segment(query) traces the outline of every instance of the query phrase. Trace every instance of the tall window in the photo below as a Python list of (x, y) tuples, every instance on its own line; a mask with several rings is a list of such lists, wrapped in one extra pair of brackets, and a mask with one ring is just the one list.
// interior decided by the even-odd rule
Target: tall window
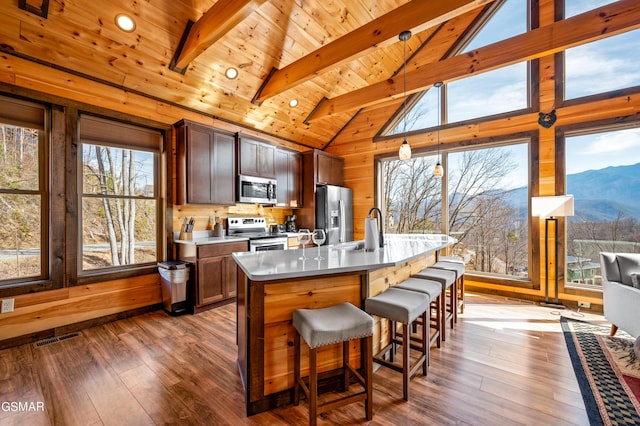
[[(433, 155), (425, 156), (416, 155), (407, 161), (389, 159), (382, 162), (382, 184), (387, 233), (447, 233), (459, 240), (453, 251), (465, 260), (468, 271), (521, 278), (528, 278), (528, 200), (529, 196), (528, 181), (528, 143), (513, 143), (509, 145), (486, 147), (444, 154), (448, 173), (446, 181), (432, 176), (437, 158)], [(442, 204), (442, 194), (445, 183), (448, 187), (447, 205)], [(442, 217), (448, 217), (444, 224)]]
[(595, 289), (601, 289), (601, 275), (599, 261), (599, 252), (610, 251), (640, 253), (640, 160), (640, 127), (630, 129), (614, 130), (605, 129), (588, 133), (569, 134), (566, 138), (566, 193), (574, 195), (574, 205), (575, 215), (567, 219), (567, 271), (566, 286)]
[(0, 97), (0, 219), (0, 285), (29, 280), (42, 279), (48, 277), (47, 246), (46, 233), (48, 204), (46, 171), (44, 164), (46, 149), (44, 127), (44, 108)]
[(528, 218), (528, 143), (517, 143), (506, 146), (489, 147), (452, 153), (448, 154), (449, 220), (449, 234), (459, 240), (454, 252), (464, 259), (469, 271), (527, 278), (528, 274), (529, 223)]
[[(160, 211), (160, 198), (158, 186), (159, 144), (159, 134), (152, 132), (84, 116), (81, 121), (82, 156), (81, 160), (82, 182), (81, 206), (82, 210), (81, 235), (82, 270), (86, 271), (112, 267), (122, 267), (128, 265), (154, 264), (158, 258), (158, 215)], [(90, 143), (91, 134), (114, 135), (113, 130), (109, 133), (101, 133), (113, 126), (119, 130), (118, 134), (126, 139), (141, 135), (145, 138), (156, 142), (155, 148), (146, 149), (123, 147), (122, 140), (112, 142)], [(145, 142), (136, 144), (144, 146)]]

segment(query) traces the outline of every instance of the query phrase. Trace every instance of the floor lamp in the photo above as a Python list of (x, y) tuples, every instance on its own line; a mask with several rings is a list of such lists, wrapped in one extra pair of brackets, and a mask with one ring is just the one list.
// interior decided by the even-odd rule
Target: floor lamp
[[(545, 218), (545, 300), (540, 305), (557, 308), (564, 309), (564, 305), (559, 302), (558, 296), (559, 292), (558, 267), (558, 217), (574, 216), (574, 200), (573, 195), (562, 195), (560, 196), (554, 196), (532, 197), (531, 202), (531, 216)], [(555, 290), (555, 296), (553, 301), (549, 301), (549, 222), (554, 222), (554, 228), (555, 236), (554, 240)]]

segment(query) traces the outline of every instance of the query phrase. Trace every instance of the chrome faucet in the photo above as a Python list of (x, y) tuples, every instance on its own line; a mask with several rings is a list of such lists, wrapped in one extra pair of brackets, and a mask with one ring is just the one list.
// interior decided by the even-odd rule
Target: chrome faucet
[(378, 225), (379, 239), (379, 247), (383, 247), (384, 245), (383, 230), (383, 218), (382, 213), (380, 209), (376, 207), (374, 207), (370, 209), (369, 214), (368, 213), (369, 218), (373, 218), (372, 215), (373, 211), (377, 212), (378, 217), (379, 221)]

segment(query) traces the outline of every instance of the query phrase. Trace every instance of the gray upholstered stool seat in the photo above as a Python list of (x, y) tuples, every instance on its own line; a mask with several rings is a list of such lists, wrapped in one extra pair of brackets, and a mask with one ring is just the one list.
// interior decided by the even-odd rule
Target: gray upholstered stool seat
[(447, 288), (453, 285), (456, 279), (456, 275), (454, 271), (450, 271), (445, 269), (441, 269), (437, 268), (427, 267), (421, 271), (411, 276), (415, 278), (420, 278), (427, 279), (435, 281), (440, 282), (443, 288)]
[[(378, 352), (374, 357), (375, 362), (389, 368), (403, 373), (403, 400), (409, 400), (409, 379), (419, 367), (422, 367), (422, 374), (427, 375), (428, 351), (429, 345), (427, 335), (427, 327), (421, 327), (422, 332), (420, 349), (421, 353), (412, 366), (410, 354), (412, 348), (410, 334), (408, 326), (415, 320), (420, 318), (423, 324), (427, 324), (426, 312), (429, 308), (431, 299), (430, 295), (396, 288), (390, 288), (383, 292), (365, 300), (365, 310), (369, 313), (389, 320), (389, 344)], [(395, 364), (393, 360), (396, 344), (402, 344), (403, 350), (402, 365)], [(402, 341), (397, 340), (395, 335), (396, 327), (395, 322), (402, 322)], [(389, 353), (389, 360), (383, 358)]]
[(424, 293), (429, 295), (431, 301), (439, 297), (442, 290), (442, 285), (438, 282), (433, 280), (425, 279), (413, 278), (409, 278), (404, 281), (395, 287), (396, 288)]
[(436, 268), (450, 270), (456, 272), (457, 298), (457, 303), (460, 309), (460, 313), (464, 313), (464, 283), (465, 263), (460, 259), (449, 257), (440, 256), (435, 264), (431, 265), (432, 268)]
[(365, 311), (370, 314), (389, 319), (393, 321), (409, 324), (415, 320), (418, 316), (427, 310), (431, 298), (425, 294), (419, 296), (411, 292), (393, 287), (374, 297), (365, 299)]
[(373, 319), (365, 312), (350, 303), (346, 302), (329, 307), (320, 309), (298, 309), (293, 312), (293, 325), (300, 334), (310, 348), (314, 348), (369, 336), (373, 336)]
[[(365, 401), (365, 413), (367, 420), (371, 420), (373, 415), (373, 396), (372, 341), (374, 322), (372, 317), (352, 304), (345, 302), (327, 308), (311, 309), (298, 309), (293, 312), (293, 325), (296, 331), (294, 339), (294, 404), (299, 405), (300, 389), (304, 393), (309, 405), (309, 422), (311, 426), (317, 424), (317, 415), (321, 412), (363, 400)], [(343, 348), (342, 359), (342, 391), (348, 392), (352, 375), (362, 387), (362, 391), (319, 404), (317, 403), (318, 391), (317, 352), (319, 347), (338, 343), (342, 343)], [(349, 340), (362, 339), (362, 375), (349, 364)], [(301, 345), (301, 335), (309, 348), (309, 366), (308, 387), (301, 376), (301, 365), (300, 361)]]
[[(449, 319), (450, 323), (450, 328), (453, 328), (457, 318), (457, 311), (456, 307), (457, 301), (457, 297), (456, 280), (457, 276), (456, 272), (451, 270), (428, 267), (411, 276), (417, 278), (435, 281), (440, 283), (442, 287), (442, 291), (440, 299), (441, 311), (444, 318), (440, 332), (442, 341), (446, 341), (446, 332), (445, 328), (446, 320)], [(449, 290), (449, 304), (447, 304), (446, 297), (447, 290)], [(448, 305), (450, 309), (446, 309)]]

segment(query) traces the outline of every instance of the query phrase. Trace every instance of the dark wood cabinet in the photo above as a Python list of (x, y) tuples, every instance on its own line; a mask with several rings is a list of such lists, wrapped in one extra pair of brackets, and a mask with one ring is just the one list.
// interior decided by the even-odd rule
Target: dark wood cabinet
[(282, 149), (276, 149), (275, 156), (276, 185), (277, 193), (277, 202), (276, 206), (281, 206), (295, 208), (302, 206), (302, 187), (301, 183), (302, 177), (302, 160), (299, 153)]
[(182, 120), (175, 125), (177, 133), (176, 178), (177, 185), (176, 204), (183, 204), (235, 205), (235, 176), (235, 136), (210, 127)]
[(314, 150), (315, 164), (316, 184), (322, 184), (343, 186), (344, 182), (344, 177), (343, 173), (344, 167), (344, 158), (338, 157), (316, 150), (315, 152)]
[(176, 244), (176, 250), (178, 258), (191, 263), (193, 281), (190, 286), (195, 313), (199, 312), (234, 301), (236, 296), (237, 274), (237, 266), (232, 257), (232, 252), (243, 252), (248, 251), (248, 242), (243, 240), (235, 242), (199, 245)]
[(239, 153), (238, 158), (238, 166), (239, 174), (244, 175), (268, 178), (276, 178), (276, 147), (272, 145), (242, 136), (239, 138), (238, 149)]

